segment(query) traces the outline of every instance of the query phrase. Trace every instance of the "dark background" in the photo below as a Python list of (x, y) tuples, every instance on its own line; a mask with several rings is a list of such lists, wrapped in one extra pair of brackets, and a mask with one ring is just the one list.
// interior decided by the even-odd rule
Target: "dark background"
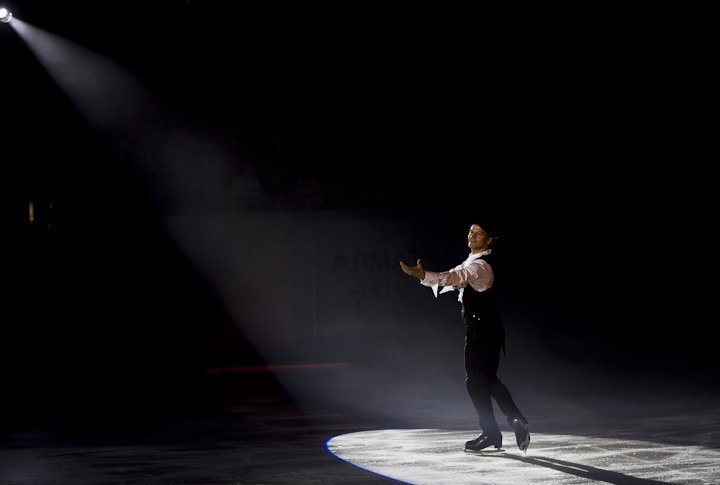
[[(400, 221), (402, 249), (420, 249), (428, 268), (442, 270), (463, 260), (466, 225), (478, 215), (500, 221), (503, 232), (498, 249), (507, 270), (504, 303), (523, 367), (547, 357), (565, 369), (590, 369), (582, 388), (593, 388), (591, 375), (606, 377), (625, 392), (642, 383), (717, 391), (713, 312), (712, 180), (707, 171), (704, 69), (673, 29), (654, 28), (636, 18), (608, 27), (576, 20), (537, 26), (530, 11), (505, 15), (447, 9), (402, 11), (379, 7), (338, 8), (229, 6), (221, 2), (170, 1), (160, 2), (37, 3), (9, 5), (16, 18), (78, 44), (128, 69), (163, 105), (162, 116), (115, 131), (98, 131), (80, 112), (9, 25), (0, 25), (3, 60), (2, 144), (3, 306), (0, 353), (8, 405), (21, 410), (43, 397), (162, 400), (169, 396), (203, 400), (206, 368), (306, 362), (312, 353), (261, 353), (234, 320), (209, 277), (168, 232), (165, 220), (174, 217), (259, 217), (271, 227), (274, 216), (333, 217), (339, 231), (355, 230), (352, 221)], [(187, 194), (162, 185), (161, 174), (173, 174), (172, 155), (147, 155), (179, 144), (202, 155), (222, 151), (224, 161), (202, 190)], [(351, 340), (373, 347), (378, 341), (407, 342), (407, 325), (388, 332), (370, 326), (327, 337), (341, 347)], [(387, 275), (407, 292), (400, 303), (420, 315), (429, 308), (429, 290), (417, 288), (398, 271)], [(334, 235), (332, 222), (317, 234), (276, 228), (283, 248)], [(219, 183), (243, 173), (257, 184), (249, 193), (238, 193)], [(439, 314), (454, 319), (455, 304), (443, 303)], [(271, 274), (284, 270), (269, 257), (264, 267)], [(36, 221), (28, 223), (28, 202), (36, 204)], [(323, 343), (320, 360), (337, 356)], [(309, 269), (304, 259), (296, 273)]]

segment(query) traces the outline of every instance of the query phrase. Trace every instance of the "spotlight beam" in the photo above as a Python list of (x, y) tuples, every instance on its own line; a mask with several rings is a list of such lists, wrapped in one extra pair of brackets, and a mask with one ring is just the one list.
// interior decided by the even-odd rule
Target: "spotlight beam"
[(131, 141), (136, 134), (147, 134), (162, 125), (160, 108), (152, 101), (152, 97), (134, 75), (109, 59), (68, 40), (17, 19), (13, 19), (15, 29), (51, 77), (65, 93), (79, 111), (92, 126), (109, 141), (116, 143)]

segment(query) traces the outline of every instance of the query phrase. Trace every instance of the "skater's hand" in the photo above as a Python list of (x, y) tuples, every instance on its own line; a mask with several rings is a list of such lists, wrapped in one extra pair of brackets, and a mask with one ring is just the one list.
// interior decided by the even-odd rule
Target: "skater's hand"
[(403, 272), (408, 275), (413, 276), (422, 280), (425, 278), (425, 272), (421, 264), (421, 259), (417, 259), (416, 266), (409, 266), (402, 261), (400, 261), (400, 266)]

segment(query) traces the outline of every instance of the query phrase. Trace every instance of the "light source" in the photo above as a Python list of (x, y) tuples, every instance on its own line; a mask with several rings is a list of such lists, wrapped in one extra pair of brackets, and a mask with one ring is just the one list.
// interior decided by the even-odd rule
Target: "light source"
[(12, 18), (12, 12), (11, 12), (5, 8), (0, 8), (0, 22), (5, 23), (9, 23)]

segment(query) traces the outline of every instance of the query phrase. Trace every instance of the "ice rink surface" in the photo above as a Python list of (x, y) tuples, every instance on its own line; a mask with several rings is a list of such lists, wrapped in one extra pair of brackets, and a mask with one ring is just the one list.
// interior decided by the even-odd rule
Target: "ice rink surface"
[(327, 442), (327, 449), (342, 460), (373, 473), (404, 482), (416, 484), (489, 484), (497, 485), (534, 484), (570, 485), (597, 482), (617, 484), (720, 484), (720, 451), (698, 446), (683, 446), (636, 440), (536, 433), (532, 434), (530, 447), (525, 454), (517, 448), (513, 433), (504, 432), (503, 452), (468, 453), (463, 451), (463, 442), (475, 437), (476, 431), (426, 429), (385, 429), (351, 433), (335, 436)]

